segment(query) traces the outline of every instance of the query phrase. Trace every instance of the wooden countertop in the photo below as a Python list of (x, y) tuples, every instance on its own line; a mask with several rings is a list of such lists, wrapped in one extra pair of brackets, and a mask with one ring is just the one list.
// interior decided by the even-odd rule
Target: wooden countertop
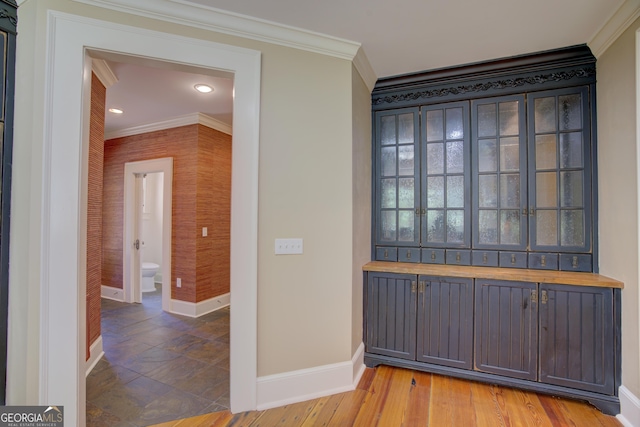
[(363, 265), (363, 271), (442, 276), (452, 277), (486, 279), (521, 281), (556, 284), (602, 287), (624, 289), (624, 283), (608, 277), (592, 273), (560, 271), (504, 268), (426, 264), (391, 262), (374, 261)]

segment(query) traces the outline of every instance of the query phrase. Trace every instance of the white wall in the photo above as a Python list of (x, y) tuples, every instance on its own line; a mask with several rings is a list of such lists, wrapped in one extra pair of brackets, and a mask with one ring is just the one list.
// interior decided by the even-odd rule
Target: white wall
[(598, 133), (598, 171), (600, 262), (600, 273), (623, 281), (625, 286), (622, 292), (622, 385), (636, 396), (640, 396), (640, 364), (638, 356), (640, 352), (639, 325), (639, 244), (638, 151), (636, 129), (637, 120), (636, 101), (636, 32), (640, 27), (640, 20), (636, 20), (597, 61)]

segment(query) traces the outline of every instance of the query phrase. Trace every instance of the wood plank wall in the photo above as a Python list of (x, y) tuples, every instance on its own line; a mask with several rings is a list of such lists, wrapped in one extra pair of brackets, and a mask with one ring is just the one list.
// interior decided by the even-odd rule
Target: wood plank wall
[(88, 336), (86, 354), (87, 360), (89, 357), (89, 347), (101, 335), (100, 324), (100, 311), (102, 264), (102, 210), (103, 182), (103, 161), (104, 125), (106, 94), (106, 88), (92, 72), (91, 89), (91, 105), (88, 168), (88, 195), (87, 218), (87, 263), (86, 267)]
[[(229, 292), (229, 220), (218, 211), (226, 211), (230, 217), (230, 180), (231, 136), (197, 124), (105, 141), (104, 149), (103, 232), (103, 284), (122, 289), (122, 239), (124, 184), (124, 163), (167, 157), (173, 157), (172, 246), (172, 298), (193, 303)], [(182, 280), (182, 288), (176, 288), (174, 280), (179, 276)], [(208, 238), (202, 237), (202, 229), (205, 225), (208, 229)], [(219, 175), (216, 179), (215, 173), (227, 176), (228, 184)], [(215, 207), (217, 202), (226, 207)], [(218, 226), (224, 231), (218, 232)], [(226, 284), (220, 285), (223, 280)]]
[[(231, 160), (232, 146), (230, 136), (199, 124), (198, 153), (197, 225), (200, 232), (197, 237), (197, 288), (196, 301), (198, 302), (230, 292), (230, 242), (231, 178)], [(208, 231), (207, 237), (202, 237), (202, 227), (207, 227)]]

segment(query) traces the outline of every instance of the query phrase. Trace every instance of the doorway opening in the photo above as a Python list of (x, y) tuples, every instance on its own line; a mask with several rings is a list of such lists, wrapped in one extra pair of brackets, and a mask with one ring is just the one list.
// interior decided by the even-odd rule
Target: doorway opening
[[(174, 64), (221, 70), (233, 73), (235, 90), (232, 181), (231, 272), (231, 304), (234, 308), (231, 321), (231, 412), (256, 409), (257, 355), (257, 284), (258, 162), (260, 95), (260, 52), (237, 47), (62, 13), (50, 11), (48, 15), (48, 42), (46, 46), (46, 84), (51, 89), (45, 92), (42, 145), (44, 149), (42, 179), (49, 184), (43, 189), (42, 206), (42, 228), (40, 240), (42, 273), (38, 282), (42, 302), (38, 340), (38, 390), (41, 401), (49, 401), (52, 395), (65, 407), (65, 419), (72, 425), (81, 425), (85, 417), (85, 403), (86, 291), (83, 275), (86, 233), (79, 225), (86, 219), (86, 194), (68, 189), (81, 187), (86, 180), (86, 161), (82, 162), (82, 153), (86, 153), (89, 115), (87, 105), (83, 100), (83, 75), (78, 68), (83, 62), (87, 48), (157, 59)], [(16, 324), (11, 327), (16, 336), (23, 336), (27, 326)], [(51, 203), (60, 195), (65, 195), (65, 203)], [(13, 362), (20, 369), (24, 361), (17, 360)]]
[[(157, 159), (124, 163), (124, 212), (122, 254), (123, 252), (123, 281), (124, 301), (130, 303), (142, 303), (143, 292), (142, 285), (142, 271), (144, 262), (156, 264), (161, 277), (162, 311), (171, 311), (171, 262), (172, 230), (173, 158), (161, 158)], [(147, 182), (146, 176), (154, 176)], [(144, 191), (148, 185), (148, 191)]]

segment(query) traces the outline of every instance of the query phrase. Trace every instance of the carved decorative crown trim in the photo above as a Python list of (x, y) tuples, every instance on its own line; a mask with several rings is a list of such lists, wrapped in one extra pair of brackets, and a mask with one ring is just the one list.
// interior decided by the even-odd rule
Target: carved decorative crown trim
[(556, 82), (570, 80), (576, 78), (588, 78), (596, 75), (596, 71), (595, 67), (589, 67), (572, 70), (556, 72), (526, 77), (521, 77), (457, 86), (392, 95), (377, 97), (372, 100), (373, 105), (379, 105), (387, 103), (394, 103), (406, 101), (413, 101), (421, 99), (477, 92), (482, 92), (494, 89), (500, 89), (520, 87), (526, 85), (542, 84), (549, 82)]
[(11, 24), (15, 27), (17, 27), (17, 19), (16, 17), (11, 15), (6, 9), (0, 9), (0, 19), (8, 19)]

